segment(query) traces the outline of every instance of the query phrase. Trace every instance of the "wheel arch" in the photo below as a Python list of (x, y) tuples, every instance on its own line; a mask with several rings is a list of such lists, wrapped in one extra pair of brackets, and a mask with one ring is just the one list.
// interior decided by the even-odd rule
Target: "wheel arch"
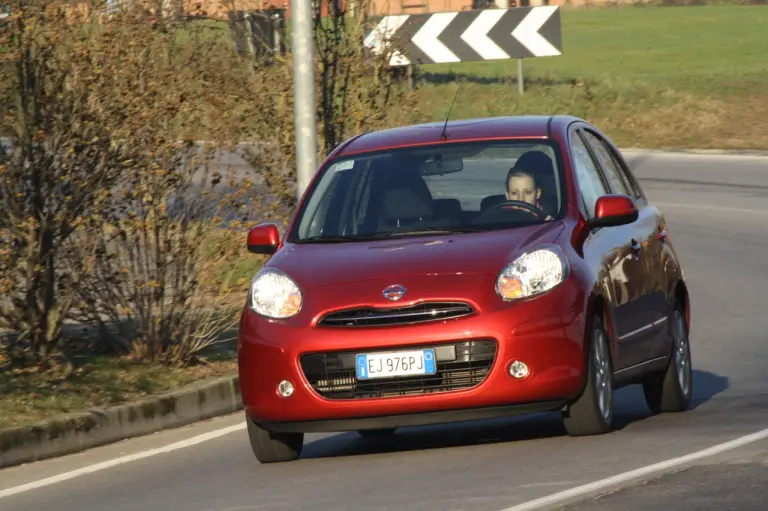
[(686, 328), (690, 334), (691, 328), (691, 316), (690, 295), (686, 284), (683, 279), (678, 279), (674, 286), (673, 298), (675, 303), (680, 303), (683, 308)]
[(616, 336), (613, 321), (613, 316), (609, 307), (609, 302), (601, 293), (596, 291), (591, 294), (586, 312), (584, 336), (586, 341), (590, 329), (593, 316), (598, 316), (603, 322), (609, 338), (612, 356), (615, 356)]
[(583, 359), (582, 384), (580, 395), (584, 388), (587, 382), (587, 375), (588, 359), (590, 352), (589, 344), (591, 340), (590, 332), (593, 324), (593, 318), (596, 316), (602, 320), (608, 335), (609, 342), (609, 346), (611, 353), (611, 361), (613, 366), (615, 354), (615, 330), (613, 326), (612, 314), (608, 306), (609, 302), (600, 291), (596, 290), (590, 294), (585, 312), (583, 336), (584, 340), (582, 354)]

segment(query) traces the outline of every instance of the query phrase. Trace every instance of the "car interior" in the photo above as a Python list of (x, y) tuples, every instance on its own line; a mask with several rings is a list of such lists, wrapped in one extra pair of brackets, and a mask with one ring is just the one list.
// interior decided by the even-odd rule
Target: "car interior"
[[(487, 221), (484, 215), (490, 208), (505, 202), (505, 176), (512, 166), (532, 173), (542, 191), (539, 204), (545, 216), (556, 216), (559, 209), (559, 185), (553, 160), (546, 152), (552, 149), (531, 148), (516, 159), (471, 159), (478, 151), (461, 153), (455, 155), (406, 152), (359, 159), (335, 173), (333, 181), (323, 193), (326, 197), (314, 212), (308, 236), (327, 235), (366, 235), (407, 229), (480, 227), (498, 221), (516, 223), (539, 222), (528, 213), (522, 213), (514, 218), (508, 213), (496, 214), (493, 222)], [(484, 170), (486, 178), (474, 181), (474, 193), (485, 190), (495, 192), (481, 197), (467, 198), (464, 180), (479, 169)], [(495, 166), (489, 172), (487, 168), (493, 160)], [(445, 192), (435, 192), (442, 186)]]
[[(378, 192), (372, 194), (366, 216), (377, 219), (376, 230), (383, 231), (405, 227), (421, 227), (426, 225), (438, 227), (471, 225), (481, 214), (490, 208), (506, 201), (504, 190), (504, 174), (500, 174), (498, 187), (501, 193), (488, 195), (481, 200), (479, 210), (463, 209), (461, 200), (457, 198), (435, 198), (419, 168), (419, 161), (401, 161), (395, 168), (390, 162), (380, 161), (372, 169), (373, 178), (370, 187)], [(558, 211), (558, 193), (556, 185), (555, 168), (550, 157), (540, 151), (528, 151), (519, 159), (528, 171), (532, 172), (542, 192), (539, 202), (544, 213), (554, 217)]]

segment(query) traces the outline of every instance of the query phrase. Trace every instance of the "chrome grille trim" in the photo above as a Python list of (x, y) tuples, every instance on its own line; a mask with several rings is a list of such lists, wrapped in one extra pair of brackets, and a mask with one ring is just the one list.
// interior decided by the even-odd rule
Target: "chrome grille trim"
[(342, 310), (327, 314), (320, 319), (317, 326), (326, 327), (370, 327), (403, 325), (423, 323), (442, 320), (455, 319), (474, 314), (475, 310), (468, 304), (460, 302), (422, 302), (411, 306), (378, 308), (372, 307), (365, 307)]

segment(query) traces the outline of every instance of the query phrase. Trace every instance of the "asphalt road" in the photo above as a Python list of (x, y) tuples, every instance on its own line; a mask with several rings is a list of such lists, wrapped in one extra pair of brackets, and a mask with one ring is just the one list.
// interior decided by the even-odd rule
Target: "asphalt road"
[[(542, 414), (531, 417), (401, 430), (392, 440), (363, 440), (353, 433), (308, 436), (303, 458), (295, 463), (261, 466), (251, 454), (243, 428), (195, 445), (122, 464), (0, 499), (0, 510), (68, 511), (137, 510), (230, 511), (334, 510), (495, 511), (641, 467), (698, 451), (768, 427), (768, 317), (763, 308), (768, 268), (768, 159), (628, 154), (646, 192), (667, 213), (671, 236), (682, 258), (690, 285), (693, 311), (692, 348), (695, 377), (694, 409), (682, 414), (650, 417), (638, 388), (627, 388), (617, 393), (617, 431), (603, 437), (567, 438), (556, 414)], [(574, 509), (694, 509), (691, 504), (718, 498), (732, 490), (742, 492), (720, 501), (731, 509), (752, 509), (756, 499), (768, 500), (763, 489), (768, 481), (765, 468), (755, 460), (752, 465), (740, 465), (739, 472), (719, 466), (698, 468), (659, 480), (659, 492), (630, 488), (597, 506), (587, 505)], [(0, 471), (0, 494), (7, 489), (80, 468), (173, 443), (232, 425), (243, 425), (241, 413), (92, 450), (80, 454)], [(727, 486), (712, 486), (713, 479)]]
[(659, 476), (646, 482), (564, 507), (562, 511), (613, 511), (620, 508), (624, 511), (684, 511), (688, 510), (705, 511), (719, 511), (725, 509), (743, 511), (764, 511), (768, 506), (768, 499), (765, 489), (768, 484), (768, 443), (762, 442), (720, 458), (706, 460), (681, 470)]

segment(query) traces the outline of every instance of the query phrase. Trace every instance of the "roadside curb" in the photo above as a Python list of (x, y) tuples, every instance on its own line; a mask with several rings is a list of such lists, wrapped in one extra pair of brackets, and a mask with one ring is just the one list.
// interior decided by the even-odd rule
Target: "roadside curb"
[(0, 429), (0, 468), (13, 466), (79, 452), (91, 448), (168, 429), (184, 426), (192, 423), (241, 410), (242, 405), (238, 375), (220, 378), (203, 380), (178, 389), (112, 407), (62, 415), (32, 425)]

